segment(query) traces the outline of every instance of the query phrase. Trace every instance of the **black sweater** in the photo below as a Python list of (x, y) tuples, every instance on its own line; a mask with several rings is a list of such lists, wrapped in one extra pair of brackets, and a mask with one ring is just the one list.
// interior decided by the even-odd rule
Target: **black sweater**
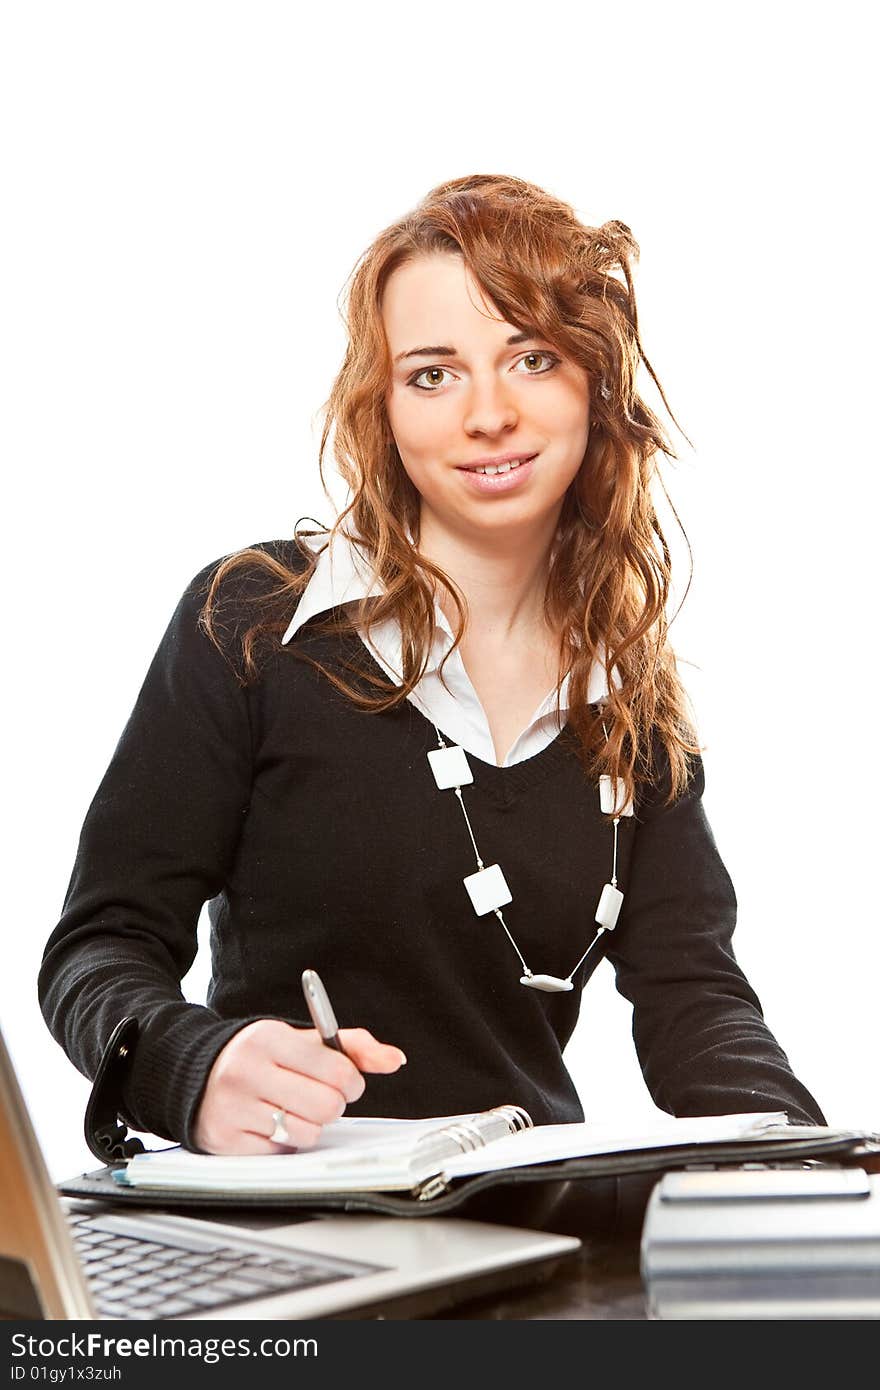
[[(230, 644), (221, 654), (197, 624), (213, 563), (191, 581), (172, 617), (86, 819), (61, 917), (47, 944), (39, 979), (40, 1005), (52, 1033), (81, 1072), (92, 1078), (114, 1025), (128, 1013), (139, 1018), (140, 1033), (124, 1086), (120, 1112), (132, 1127), (195, 1147), (192, 1128), (210, 1068), (222, 1047), (246, 1023), (267, 1016), (310, 1027), (298, 982), (306, 966), (323, 976), (342, 1027), (360, 1025), (405, 1051), (409, 1064), (391, 1076), (368, 1076), (365, 1095), (347, 1113), (419, 1117), (519, 1103), (540, 1123), (578, 1121), (584, 1114), (563, 1060), (595, 951), (568, 993), (547, 994), (521, 987), (519, 963), (495, 915), (476, 917), (462, 881), (475, 867), (466, 827), (453, 791), (438, 791), (426, 755), (437, 743), (432, 725), (408, 700), (393, 713), (364, 714), (297, 654), (306, 651), (339, 670), (348, 662), (384, 676), (357, 636), (323, 636), (307, 623), (288, 647), (275, 642), (255, 684), (241, 685), (237, 637), (244, 614), (231, 583), (225, 596)], [(687, 794), (665, 808), (663, 776), (620, 825), (619, 882), (625, 894), (619, 925), (605, 941), (619, 991), (634, 1005), (633, 1034), (645, 1081), (657, 1106), (679, 1116), (784, 1108), (795, 1122), (825, 1122), (820, 1109), (789, 1067), (732, 952), (736, 899), (702, 808), (703, 770), (698, 761)], [(469, 757), (475, 780), (464, 796), (485, 863), (500, 862), (514, 898), (504, 917), (532, 970), (567, 975), (594, 934), (593, 914), (611, 865), (611, 831), (566, 728), (546, 750), (506, 769)], [(184, 1001), (179, 984), (195, 958), (197, 917), (208, 900), (213, 974), (206, 1007)], [(295, 569), (303, 564), (292, 541), (262, 545)]]

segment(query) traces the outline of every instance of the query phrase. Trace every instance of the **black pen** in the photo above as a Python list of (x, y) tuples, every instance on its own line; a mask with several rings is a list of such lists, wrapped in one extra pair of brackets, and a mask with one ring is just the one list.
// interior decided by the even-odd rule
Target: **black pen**
[(314, 970), (308, 969), (302, 973), (302, 986), (307, 1006), (313, 1023), (325, 1045), (347, 1055), (339, 1039), (337, 1021), (325, 988), (318, 974)]

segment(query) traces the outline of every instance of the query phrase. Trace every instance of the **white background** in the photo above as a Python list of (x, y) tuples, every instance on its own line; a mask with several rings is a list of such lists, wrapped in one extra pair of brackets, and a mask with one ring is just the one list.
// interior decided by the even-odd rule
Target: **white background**
[[(378, 231), (441, 180), (474, 172), (516, 173), (563, 197), (593, 226), (615, 216), (631, 226), (643, 250), (636, 283), (644, 345), (693, 449), (672, 429), (680, 460), (665, 476), (695, 550), (695, 581), (672, 632), (706, 741), (707, 810), (740, 899), (737, 952), (794, 1067), (835, 1123), (879, 1124), (872, 1032), (879, 967), (875, 884), (876, 412), (877, 227), (870, 198), (875, 151), (868, 4), (778, 4), (696, 5), (373, 4), (162, 3), (6, 4), (0, 39), (2, 353), (4, 490), (4, 849), (2, 1023), (55, 1178), (94, 1165), (80, 1137), (87, 1086), (45, 1029), (34, 985), (44, 943), (60, 915), (81, 824), (181, 589), (203, 565), (241, 545), (289, 534), (300, 515), (332, 516), (316, 476), (319, 415), (344, 345), (337, 300), (350, 268)], [(629, 1039), (629, 1012), (605, 970), (591, 983), (569, 1059), (590, 1117), (638, 1121), (652, 1113)], [(191, 998), (206, 987), (203, 958), (186, 984)]]

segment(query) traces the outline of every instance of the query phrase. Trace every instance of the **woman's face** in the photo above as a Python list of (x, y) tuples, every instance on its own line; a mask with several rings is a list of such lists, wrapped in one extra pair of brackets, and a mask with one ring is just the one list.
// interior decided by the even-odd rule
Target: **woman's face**
[[(384, 287), (382, 315), (392, 360), (392, 378), (385, 398), (389, 422), (405, 470), (421, 496), (422, 524), (428, 512), (442, 527), (471, 535), (524, 535), (546, 530), (549, 541), (554, 536), (564, 495), (585, 457), (590, 424), (589, 379), (584, 369), (563, 357), (548, 340), (529, 336), (500, 318), (466, 269), (460, 255), (441, 253), (417, 258), (395, 269)], [(486, 476), (473, 471), (475, 463), (523, 455), (523, 463)]]

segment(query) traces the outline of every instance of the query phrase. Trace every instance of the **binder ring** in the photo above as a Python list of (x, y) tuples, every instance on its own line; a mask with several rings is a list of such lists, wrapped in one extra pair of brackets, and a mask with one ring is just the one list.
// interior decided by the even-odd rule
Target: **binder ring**
[(484, 1146), (485, 1140), (477, 1125), (472, 1121), (463, 1121), (447, 1128), (447, 1132), (454, 1138), (463, 1152), (467, 1152)]
[(456, 1143), (462, 1153), (477, 1147), (472, 1131), (470, 1133), (463, 1123), (456, 1123), (443, 1128), (442, 1134)]
[(533, 1126), (533, 1122), (529, 1113), (520, 1106), (512, 1105), (503, 1105), (496, 1108), (496, 1112), (504, 1116), (512, 1132), (524, 1130)]

